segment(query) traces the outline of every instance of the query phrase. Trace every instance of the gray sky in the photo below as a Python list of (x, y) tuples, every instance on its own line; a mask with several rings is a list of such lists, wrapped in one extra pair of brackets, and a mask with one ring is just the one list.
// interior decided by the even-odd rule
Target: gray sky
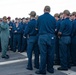
[(49, 5), (51, 8), (51, 14), (53, 15), (58, 12), (59, 13), (66, 9), (70, 10), (71, 12), (76, 11), (76, 0), (0, 0), (0, 17), (7, 16), (11, 16), (12, 18), (19, 17), (29, 17), (29, 15), (27, 15), (31, 12), (29, 11), (33, 11), (33, 10), (37, 12), (38, 16), (39, 15), (43, 14), (43, 10), (45, 5)]

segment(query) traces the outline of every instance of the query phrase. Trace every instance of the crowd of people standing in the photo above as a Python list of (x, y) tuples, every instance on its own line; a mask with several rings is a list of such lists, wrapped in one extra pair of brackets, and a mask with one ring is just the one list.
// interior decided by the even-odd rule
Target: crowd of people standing
[[(8, 19), (5, 15), (1, 21), (0, 19), (0, 32), (1, 46), (2, 56), (0, 57), (7, 59), (9, 58), (9, 55), (7, 55), (7, 50), (9, 49), (14, 52), (16, 52), (18, 49), (18, 52), (25, 52), (26, 50), (28, 59), (27, 68), (29, 70), (33, 70), (32, 61), (32, 54), (34, 50), (34, 57), (35, 55), (34, 63), (34, 67), (38, 69), (40, 69), (34, 73), (39, 74), (46, 74), (46, 70), (51, 73), (55, 73), (54, 72), (53, 64), (62, 66), (57, 69), (60, 70), (64, 70), (66, 71), (72, 67), (70, 66), (76, 66), (76, 34), (76, 12), (70, 13), (70, 11), (69, 10), (65, 10), (61, 13), (60, 14), (56, 13), (53, 17), (50, 13), (50, 6), (45, 6), (44, 10), (44, 14), (40, 16), (36, 16), (36, 12), (35, 11), (31, 11), (29, 15), (30, 15), (30, 18), (25, 18), (19, 19), (21, 18), (15, 18), (14, 22), (13, 20), (12, 22), (10, 17), (8, 17)], [(40, 56), (40, 62), (39, 59), (39, 54)]]

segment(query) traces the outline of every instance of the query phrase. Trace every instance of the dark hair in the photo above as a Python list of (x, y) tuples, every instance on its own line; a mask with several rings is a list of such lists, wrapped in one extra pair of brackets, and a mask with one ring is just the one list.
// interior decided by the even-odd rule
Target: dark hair
[(55, 15), (54, 13), (54, 17), (58, 17), (59, 19), (59, 14), (57, 12)]
[(36, 15), (36, 12), (35, 11), (31, 11), (29, 15), (33, 17), (37, 16)]
[(50, 13), (50, 8), (51, 10), (50, 6), (45, 6), (44, 11), (49, 11)]
[(73, 12), (72, 15), (76, 17), (76, 12)]
[(64, 10), (64, 12), (62, 12), (68, 16), (70, 15), (70, 11), (68, 10)]

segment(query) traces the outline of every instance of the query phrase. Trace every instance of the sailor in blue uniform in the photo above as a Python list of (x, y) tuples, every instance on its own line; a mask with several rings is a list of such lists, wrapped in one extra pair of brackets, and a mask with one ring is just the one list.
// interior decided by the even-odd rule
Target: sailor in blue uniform
[(64, 10), (63, 15), (64, 13), (64, 19), (61, 23), (58, 33), (59, 37), (59, 46), (60, 60), (60, 65), (62, 66), (57, 69), (60, 70), (68, 70), (69, 67), (70, 69), (69, 59), (70, 61), (70, 50), (69, 46), (70, 48), (71, 38), (72, 24), (69, 18), (70, 14), (71, 13), (67, 10)]
[(22, 51), (21, 50), (21, 37), (22, 31), (22, 27), (18, 20), (16, 21), (18, 22), (14, 23), (13, 28), (13, 50), (15, 53), (18, 45), (18, 52)]
[(21, 52), (24, 52), (26, 50), (27, 46), (27, 37), (25, 38), (23, 37), (24, 31), (28, 24), (28, 20), (29, 22), (28, 18), (23, 18), (22, 23), (21, 23), (23, 27), (21, 28), (23, 28), (22, 37), (22, 43)]
[(61, 21), (59, 17), (59, 14), (57, 12), (54, 16), (56, 20), (56, 30), (55, 28), (56, 34), (56, 41), (55, 45), (56, 43), (55, 48), (55, 56), (56, 54), (55, 59), (55, 63), (53, 64), (58, 65), (60, 64), (60, 63), (59, 50), (59, 39), (57, 33), (58, 35), (58, 31), (60, 26)]
[[(56, 22), (55, 18), (51, 15), (49, 14), (50, 12), (50, 7), (49, 6), (45, 6), (44, 10), (44, 14), (38, 17), (37, 26), (36, 27), (36, 31), (37, 29), (39, 33), (38, 46), (39, 44), (40, 56), (40, 62), (39, 71), (34, 72), (37, 74), (46, 74), (46, 68), (49, 73), (54, 73), (54, 69), (53, 66), (54, 62), (54, 58), (55, 44), (55, 34)], [(47, 64), (47, 69), (46, 66), (46, 62)]]
[(72, 36), (71, 49), (71, 55), (73, 66), (76, 66), (76, 12), (73, 12), (72, 15), (72, 20), (73, 18), (72, 25), (73, 25), (72, 30)]
[(30, 15), (29, 13), (31, 19), (29, 23), (28, 21), (28, 24), (26, 28), (25, 27), (24, 36), (25, 39), (28, 34), (29, 36), (27, 39), (27, 49), (28, 63), (27, 68), (28, 70), (32, 70), (33, 69), (32, 62), (32, 52), (34, 51), (35, 56), (34, 63), (34, 67), (38, 69), (39, 67), (39, 51), (37, 43), (38, 45), (37, 40), (38, 42), (38, 31), (36, 30), (35, 29), (37, 22), (35, 19), (36, 14), (35, 11), (31, 11)]
[(11, 17), (6, 18), (8, 19), (7, 23), (9, 24), (9, 28), (10, 34), (9, 40), (10, 50), (13, 50), (13, 22), (11, 22)]

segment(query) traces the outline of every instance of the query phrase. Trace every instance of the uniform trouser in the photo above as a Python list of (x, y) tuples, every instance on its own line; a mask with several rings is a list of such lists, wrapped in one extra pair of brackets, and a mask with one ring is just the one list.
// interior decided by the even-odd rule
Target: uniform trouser
[(15, 52), (18, 45), (18, 50), (20, 53), (21, 49), (21, 34), (14, 34), (13, 37), (13, 52), (14, 50)]
[(60, 64), (60, 60), (59, 53), (59, 39), (56, 35), (56, 39), (55, 48), (55, 54), (56, 54), (55, 58), (55, 62), (58, 64)]
[(27, 67), (31, 69), (32, 69), (32, 52), (34, 51), (35, 58), (34, 61), (34, 66), (37, 68), (39, 68), (39, 51), (38, 47), (37, 38), (36, 36), (30, 36), (30, 37), (27, 41), (27, 53), (28, 59), (28, 63)]
[(53, 72), (54, 71), (53, 66), (54, 62), (54, 58), (55, 44), (55, 36), (51, 34), (43, 34), (45, 35), (40, 35), (39, 38), (38, 42), (40, 53), (40, 63), (39, 70), (43, 73), (47, 72), (46, 71), (46, 61), (47, 63), (47, 69), (49, 72)]
[(9, 38), (7, 37), (1, 37), (1, 44), (2, 52), (2, 56), (6, 56), (7, 51), (8, 47)]
[(22, 45), (21, 50), (22, 52), (26, 50), (27, 46), (27, 38), (22, 38)]
[(12, 51), (13, 49), (13, 33), (11, 33), (10, 35), (9, 44)]
[(71, 51), (72, 61), (75, 66), (76, 64), (76, 36), (73, 36), (72, 38), (71, 47)]
[(59, 41), (59, 47), (60, 59), (60, 64), (62, 68), (67, 69), (68, 69), (69, 66), (70, 68), (70, 44), (71, 38), (68, 36), (64, 36), (66, 37), (61, 37)]

